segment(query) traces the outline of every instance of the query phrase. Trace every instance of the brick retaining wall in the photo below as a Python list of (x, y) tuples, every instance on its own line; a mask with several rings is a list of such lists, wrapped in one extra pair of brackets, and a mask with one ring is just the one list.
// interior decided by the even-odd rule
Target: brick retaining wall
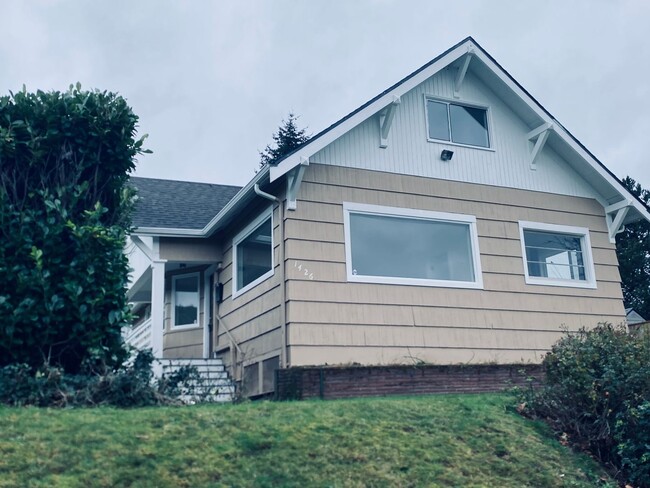
[(276, 370), (275, 381), (275, 400), (283, 400), (317, 398), (330, 399), (369, 396), (429, 394), (438, 393), (471, 393), (496, 392), (514, 386), (526, 386), (529, 378), (540, 378), (544, 375), (540, 365), (426, 365), (408, 366), (397, 365), (391, 366), (309, 367), (298, 367)]

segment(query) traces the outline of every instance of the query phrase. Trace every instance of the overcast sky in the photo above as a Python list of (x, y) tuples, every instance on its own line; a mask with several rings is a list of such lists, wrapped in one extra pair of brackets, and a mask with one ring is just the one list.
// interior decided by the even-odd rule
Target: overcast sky
[(0, 46), (0, 93), (19, 90), (24, 83), (29, 90), (62, 90), (78, 80), (85, 87), (115, 91), (126, 97), (140, 119), (140, 133), (150, 134), (146, 146), (155, 153), (140, 157), (135, 174), (141, 176), (243, 185), (254, 175), (262, 151), (284, 117), (292, 110), (313, 135), (467, 36), (472, 35), (492, 56), (567, 128), (619, 177), (630, 175), (650, 189), (650, 34), (650, 2), (644, 0), (622, 1), (589, 0), (525, 1), (447, 1), (370, 0), (248, 1), (82, 0), (22, 1), (0, 0), (2, 35)]

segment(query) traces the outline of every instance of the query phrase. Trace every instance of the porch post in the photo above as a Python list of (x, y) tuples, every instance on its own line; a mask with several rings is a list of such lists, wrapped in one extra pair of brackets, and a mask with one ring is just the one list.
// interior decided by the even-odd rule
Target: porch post
[(151, 344), (153, 356), (157, 359), (162, 359), (163, 355), (163, 337), (164, 317), (165, 261), (153, 259), (151, 265), (152, 272), (151, 295)]

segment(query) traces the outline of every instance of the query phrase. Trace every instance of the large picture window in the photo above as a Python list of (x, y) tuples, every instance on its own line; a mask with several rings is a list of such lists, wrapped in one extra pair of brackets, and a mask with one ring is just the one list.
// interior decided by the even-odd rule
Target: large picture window
[(199, 273), (176, 276), (172, 277), (172, 302), (173, 312), (172, 323), (174, 327), (191, 326), (198, 326), (198, 316), (200, 298), (199, 297)]
[(233, 242), (233, 252), (234, 258), (233, 269), (234, 273), (233, 280), (233, 297), (253, 287), (273, 274), (272, 209), (269, 208), (236, 236)]
[(488, 129), (488, 109), (433, 99), (426, 98), (426, 104), (428, 135), (429, 140), (451, 142), (451, 143), (489, 148), (490, 144)]
[(344, 203), (347, 264), (348, 281), (434, 286), (481, 288), (482, 282), (475, 217), (471, 216), (360, 204)]
[(596, 286), (588, 229), (582, 228), (527, 222), (520, 222), (520, 231), (525, 272), (526, 283), (534, 284), (595, 288)]

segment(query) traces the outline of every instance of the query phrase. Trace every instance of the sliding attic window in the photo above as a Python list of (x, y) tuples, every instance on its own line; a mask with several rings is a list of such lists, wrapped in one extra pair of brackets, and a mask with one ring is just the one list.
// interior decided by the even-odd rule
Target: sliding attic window
[(233, 268), (234, 272), (233, 281), (233, 297), (245, 292), (273, 275), (272, 209), (270, 208), (257, 218), (233, 239), (233, 251), (234, 259)]
[(428, 139), (437, 142), (444, 141), (456, 144), (487, 148), (491, 147), (488, 128), (488, 112), (487, 108), (466, 105), (434, 99), (426, 98), (426, 104)]
[(471, 288), (482, 288), (482, 282), (475, 217), (471, 216), (360, 204), (344, 203), (346, 259), (348, 281), (428, 286)]

